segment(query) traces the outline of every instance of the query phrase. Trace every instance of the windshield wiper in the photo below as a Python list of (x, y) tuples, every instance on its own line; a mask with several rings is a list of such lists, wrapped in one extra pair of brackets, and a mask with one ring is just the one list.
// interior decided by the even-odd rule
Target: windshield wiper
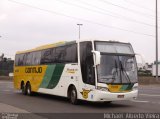
[(114, 79), (110, 82), (113, 83), (115, 81), (116, 77), (115, 77), (117, 73), (117, 77), (118, 76), (118, 72), (117, 68), (118, 68), (116, 60), (115, 61), (115, 67), (116, 71), (115, 69), (115, 75), (112, 76), (115, 76), (111, 79)]
[(119, 60), (120, 64), (121, 69), (120, 67), (121, 70), (126, 76), (130, 84), (131, 82), (131, 80), (123, 66), (121, 61), (120, 62)]

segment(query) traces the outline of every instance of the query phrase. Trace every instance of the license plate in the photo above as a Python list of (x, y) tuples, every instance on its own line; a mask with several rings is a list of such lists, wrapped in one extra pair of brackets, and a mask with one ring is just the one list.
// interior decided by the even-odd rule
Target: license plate
[(118, 95), (117, 98), (124, 98), (124, 95)]

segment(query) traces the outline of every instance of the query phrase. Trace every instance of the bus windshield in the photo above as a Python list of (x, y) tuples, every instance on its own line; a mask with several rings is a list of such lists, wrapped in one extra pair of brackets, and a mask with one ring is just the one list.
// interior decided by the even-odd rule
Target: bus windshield
[(105, 83), (136, 83), (137, 81), (137, 70), (134, 56), (123, 56), (107, 55), (101, 55), (101, 64), (97, 67), (98, 71), (98, 82)]
[(135, 57), (133, 50), (130, 44), (111, 43), (104, 42), (97, 42), (96, 45), (96, 50), (101, 52), (101, 61), (100, 65), (97, 66), (98, 81), (99, 83), (116, 84), (137, 83), (136, 82), (138, 81), (137, 74), (137, 69)]

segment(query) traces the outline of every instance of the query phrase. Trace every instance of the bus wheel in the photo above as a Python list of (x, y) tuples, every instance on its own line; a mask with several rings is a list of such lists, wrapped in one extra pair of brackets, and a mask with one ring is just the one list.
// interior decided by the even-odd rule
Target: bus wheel
[(112, 103), (112, 101), (105, 101), (104, 104), (108, 104)]
[(71, 103), (75, 105), (78, 104), (77, 96), (77, 92), (75, 87), (73, 85), (70, 90), (70, 93), (69, 98)]
[(23, 83), (22, 82), (21, 87), (22, 94), (26, 95), (27, 94), (25, 84)]
[(32, 94), (31, 87), (30, 83), (27, 83), (26, 88), (27, 95), (31, 96)]

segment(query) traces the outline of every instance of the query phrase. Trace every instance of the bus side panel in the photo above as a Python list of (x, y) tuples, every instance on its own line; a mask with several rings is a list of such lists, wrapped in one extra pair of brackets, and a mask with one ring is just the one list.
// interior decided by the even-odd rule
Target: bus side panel
[(23, 80), (25, 84), (25, 86), (28, 81), (29, 81), (31, 85), (32, 89), (32, 91), (37, 92), (37, 90), (38, 90), (44, 76), (47, 68), (47, 65), (43, 65), (45, 66), (27, 66), (15, 67), (14, 70), (14, 86), (16, 89), (20, 89), (21, 83)]
[(62, 79), (60, 81), (61, 87), (63, 87), (64, 96), (67, 97), (69, 86), (75, 86), (75, 87), (77, 91), (77, 95), (79, 91), (79, 79), (78, 81), (80, 74), (79, 73), (80, 69), (77, 64), (67, 64), (65, 67), (62, 77)]
[(64, 95), (63, 91), (60, 90), (63, 88), (59, 88), (61, 84), (60, 81), (62, 77), (62, 74), (64, 70), (65, 64), (54, 64), (52, 65), (48, 65), (47, 69), (44, 76), (39, 88), (38, 92), (48, 94), (58, 95), (62, 95), (62, 96)]
[(15, 89), (20, 89), (21, 87), (21, 82), (23, 81), (25, 84), (25, 76), (23, 72), (24, 72), (24, 68), (20, 67), (14, 67), (14, 85)]
[(94, 99), (93, 100), (94, 95), (95, 85), (93, 85), (85, 84), (82, 79), (82, 76), (80, 67), (77, 65), (69, 64), (68, 63), (65, 67), (62, 77), (62, 79), (60, 81), (61, 86), (60, 87), (62, 86), (64, 89), (63, 88), (64, 92), (64, 96), (67, 97), (68, 89), (70, 85), (74, 85), (77, 91), (77, 98), (83, 100), (93, 101)]
[[(46, 78), (46, 76), (44, 78), (42, 82), (39, 90), (38, 91), (38, 92), (48, 94), (56, 95), (60, 96), (67, 97), (68, 89), (70, 85), (74, 85), (76, 87), (77, 91), (78, 94), (79, 90), (78, 80), (79, 76), (79, 68), (77, 64), (62, 64), (60, 65), (61, 64), (57, 65), (52, 69), (52, 67), (50, 71), (51, 73), (50, 75), (53, 74), (50, 78)], [(53, 82), (56, 83), (56, 86), (54, 86), (55, 84), (53, 86)], [(46, 72), (46, 74), (48, 74), (49, 77), (49, 74), (49, 73)], [(50, 65), (49, 67), (51, 67)]]

